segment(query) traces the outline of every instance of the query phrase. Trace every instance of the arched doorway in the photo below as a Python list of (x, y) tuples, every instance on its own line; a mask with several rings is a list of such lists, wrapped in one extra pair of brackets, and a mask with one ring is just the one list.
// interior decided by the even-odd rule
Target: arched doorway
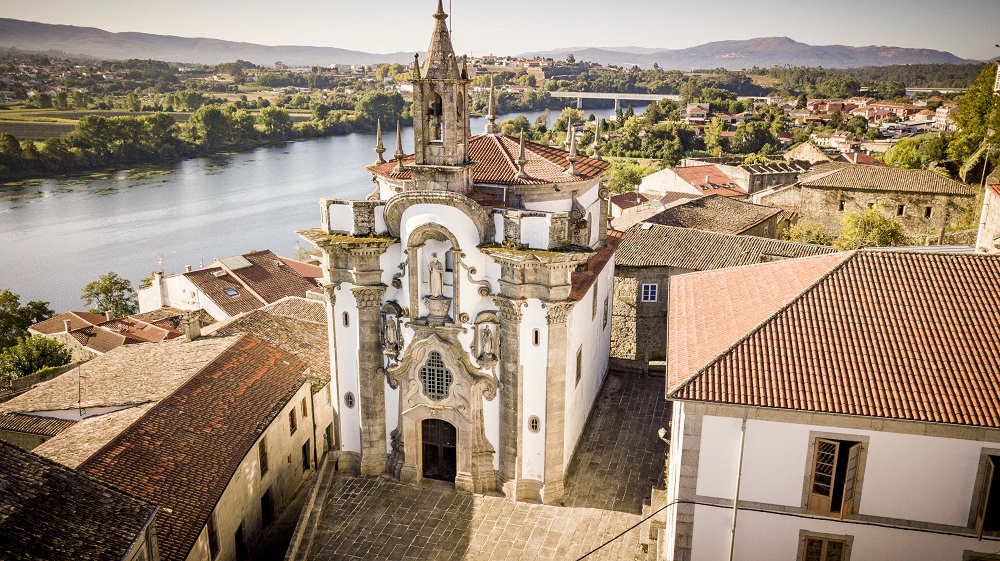
[(431, 479), (454, 482), (456, 478), (457, 468), (457, 430), (455, 426), (443, 420), (437, 419), (424, 419), (421, 424), (421, 429), (423, 477)]

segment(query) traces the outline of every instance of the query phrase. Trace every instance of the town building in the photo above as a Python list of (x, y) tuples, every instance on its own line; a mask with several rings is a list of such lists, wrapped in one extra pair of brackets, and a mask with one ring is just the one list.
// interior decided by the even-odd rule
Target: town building
[(156, 561), (160, 559), (157, 543), (157, 507), (123, 491), (0, 440), (0, 557), (13, 561), (51, 559), (73, 559), (97, 561)]
[(959, 222), (976, 199), (977, 188), (948, 178), (930, 170), (906, 170), (884, 166), (850, 165), (835, 165), (824, 169), (822, 173), (812, 174), (793, 186), (767, 190), (754, 194), (753, 201), (759, 204), (774, 205), (798, 212), (802, 220), (819, 225), (825, 234), (836, 237), (841, 229), (841, 220), (845, 212), (862, 212), (877, 205), (889, 216), (901, 223), (907, 236), (916, 244), (923, 244), (927, 240), (939, 240), (947, 227)]
[(696, 196), (705, 196), (713, 194), (737, 197), (747, 197), (747, 190), (741, 186), (731, 177), (714, 164), (667, 168), (644, 177), (638, 189), (642, 193), (654, 198), (660, 199), (673, 194), (686, 194)]
[(268, 250), (264, 250), (217, 260), (206, 268), (195, 270), (188, 266), (186, 272), (174, 275), (167, 275), (154, 271), (151, 286), (138, 291), (139, 312), (150, 312), (165, 306), (187, 311), (204, 310), (218, 321), (252, 311), (290, 296), (306, 297), (309, 292), (318, 291), (316, 279), (321, 275), (319, 268), (309, 264), (278, 256)]
[(645, 222), (660, 225), (739, 235), (747, 235), (771, 238), (779, 238), (779, 220), (785, 213), (781, 208), (758, 205), (746, 201), (719, 195), (711, 195), (691, 200), (666, 209), (659, 213), (646, 219)]
[(743, 164), (741, 158), (721, 158), (686, 158), (681, 162), (684, 167), (700, 166), (710, 164), (716, 167), (750, 194), (767, 188), (792, 184), (796, 182), (801, 174), (808, 170), (808, 166), (797, 162), (772, 161), (762, 164)]
[(429, 478), (453, 482), (457, 489), (476, 492), (501, 491), (510, 498), (557, 502), (561, 499), (566, 471), (608, 367), (614, 246), (606, 241), (607, 193), (598, 183), (609, 163), (580, 155), (572, 135), (568, 152), (500, 134), (491, 102), (485, 133), (472, 137), (466, 100), (470, 80), (465, 59), (456, 58), (440, 1), (430, 45), (423, 65), (416, 59), (412, 68), (415, 154), (405, 155), (398, 130), (394, 159), (385, 161), (381, 133), (376, 149), (377, 161), (368, 167), (377, 188), (364, 200), (321, 199), (321, 227), (299, 233), (321, 250), (336, 397), (333, 401), (341, 441), (333, 457), (341, 470), (372, 476), (387, 474), (412, 483)]
[(995, 413), (1000, 405), (994, 386), (1000, 369), (1000, 337), (995, 292), (1000, 276), (1000, 257), (866, 250), (677, 276), (671, 282), (667, 398), (673, 400), (664, 553), (667, 560), (737, 559), (866, 560), (899, 559), (990, 559), (1000, 535), (996, 466), (1000, 461), (1000, 426)]
[(79, 466), (79, 471), (153, 503), (160, 508), (158, 543), (161, 559), (168, 561), (223, 561), (246, 559), (262, 536), (264, 529), (282, 513), (317, 464), (313, 427), (314, 406), (307, 363), (252, 336), (244, 334), (206, 366)]
[[(667, 324), (671, 277), (691, 272), (725, 268), (832, 253), (835, 249), (822, 246), (781, 241), (755, 236), (729, 234), (645, 223), (633, 226), (624, 232), (616, 250), (611, 345), (612, 364), (617, 368), (645, 370), (650, 362), (659, 362), (665, 359), (667, 347)], [(733, 285), (725, 289), (735, 294), (741, 294), (748, 290), (745, 286)], [(745, 221), (737, 215), (736, 227), (731, 229), (738, 229)], [(709, 331), (703, 331), (701, 336), (714, 337)]]
[(1000, 253), (1000, 174), (994, 172), (987, 180), (980, 220), (976, 246), (977, 251), (989, 254)]
[(207, 325), (215, 321), (205, 313), (196, 313), (188, 318), (189, 312), (166, 307), (149, 313), (132, 315), (113, 319), (110, 314), (102, 315), (85, 312), (68, 312), (30, 326), (28, 330), (31, 334), (44, 336), (63, 343), (71, 353), (73, 362), (85, 361), (124, 345), (170, 340), (184, 335), (185, 321), (195, 321), (202, 325)]

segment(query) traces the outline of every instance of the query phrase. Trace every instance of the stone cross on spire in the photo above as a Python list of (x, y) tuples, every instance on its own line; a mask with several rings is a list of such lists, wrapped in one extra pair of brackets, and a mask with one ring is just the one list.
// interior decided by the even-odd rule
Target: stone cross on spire
[(490, 86), (488, 110), (486, 117), (487, 123), (485, 130), (485, 134), (499, 134), (500, 130), (496, 123), (496, 112), (495, 93), (494, 76), (491, 74), (490, 81)]
[(401, 128), (401, 122), (397, 120), (396, 145), (396, 150), (394, 156), (396, 160), (396, 166), (393, 171), (393, 173), (401, 173), (404, 171), (402, 162), (405, 155), (402, 147)]
[(384, 146), (383, 140), (383, 136), (381, 127), (380, 118), (377, 122), (377, 144), (374, 150), (378, 156), (376, 164), (383, 164), (387, 162), (382, 155), (388, 150)]
[(438, 0), (437, 12), (432, 16), (437, 20), (425, 61), (423, 74), (425, 79), (432, 80), (459, 80), (461, 76), (448, 28), (445, 21), (449, 16), (444, 12), (442, 0)]

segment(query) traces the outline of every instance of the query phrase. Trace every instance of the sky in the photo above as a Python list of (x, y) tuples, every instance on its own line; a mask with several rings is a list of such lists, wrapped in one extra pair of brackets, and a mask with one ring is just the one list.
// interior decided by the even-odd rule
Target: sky
[[(964, 58), (986, 60), (1000, 54), (1000, 0), (871, 0), (857, 3), (816, 0), (715, 0), (709, 3), (669, 0), (451, 0), (455, 51), (472, 55), (505, 54), (579, 46), (610, 47), (684, 48), (721, 40), (782, 36), (813, 45), (840, 44), (855, 46), (878, 45), (939, 49)], [(336, 47), (375, 53), (426, 50), (436, 4), (435, 0), (156, 0), (0, 0), (0, 17), (101, 28), (113, 32), (132, 31), (189, 37), (204, 37), (273, 45), (283, 44)]]

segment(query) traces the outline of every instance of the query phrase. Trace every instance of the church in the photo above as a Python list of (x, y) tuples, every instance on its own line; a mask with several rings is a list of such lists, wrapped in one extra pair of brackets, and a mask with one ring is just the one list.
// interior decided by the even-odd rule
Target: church
[(334, 457), (340, 470), (367, 476), (389, 475), (406, 482), (434, 479), (452, 482), (458, 490), (477, 493), (500, 492), (511, 499), (559, 503), (563, 497), (566, 472), (608, 368), (615, 243), (606, 237), (608, 194), (599, 182), (609, 163), (579, 154), (572, 136), (567, 151), (500, 134), (492, 101), (483, 134), (472, 135), (468, 105), (470, 76), (466, 60), (455, 55), (442, 4), (439, 0), (429, 50), (422, 63), (417, 55), (412, 66), (414, 153), (404, 154), (398, 122), (395, 154), (387, 161), (380, 126), (375, 161), (367, 167), (376, 189), (363, 200), (321, 199), (321, 227), (299, 233), (321, 251), (334, 393)]

